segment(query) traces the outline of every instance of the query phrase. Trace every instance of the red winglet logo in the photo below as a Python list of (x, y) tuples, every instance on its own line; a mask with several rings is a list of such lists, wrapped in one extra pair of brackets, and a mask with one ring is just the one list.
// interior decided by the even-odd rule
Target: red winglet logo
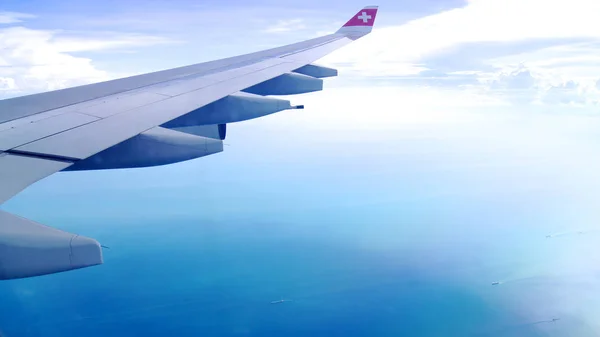
[(376, 17), (377, 11), (377, 6), (369, 6), (371, 7), (366, 7), (361, 10), (346, 23), (343, 27), (358, 26), (373, 26)]
[(378, 6), (367, 6), (354, 15), (345, 25), (336, 31), (336, 34), (342, 34), (351, 39), (355, 40), (370, 33), (372, 30), (376, 16), (378, 8)]

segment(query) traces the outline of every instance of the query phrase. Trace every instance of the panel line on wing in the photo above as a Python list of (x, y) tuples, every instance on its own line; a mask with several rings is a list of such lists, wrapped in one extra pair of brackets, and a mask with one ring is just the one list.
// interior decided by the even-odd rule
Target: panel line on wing
[(58, 115), (13, 127), (0, 132), (0, 150), (7, 150), (41, 139), (81, 126), (98, 121), (98, 117), (86, 115), (79, 113), (69, 113)]
[(38, 153), (31, 152), (18, 150), (9, 150), (4, 152), (4, 153), (13, 155), (18, 156), (33, 158), (49, 160), (63, 162), (71, 164), (81, 159), (68, 157), (57, 155)]

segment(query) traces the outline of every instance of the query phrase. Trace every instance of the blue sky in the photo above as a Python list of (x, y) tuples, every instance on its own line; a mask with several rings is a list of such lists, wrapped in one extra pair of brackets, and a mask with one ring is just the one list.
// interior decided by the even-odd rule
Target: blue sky
[[(498, 2), (494, 0), (436, 1), (392, 1), (380, 4), (383, 9), (378, 17), (378, 30), (363, 41), (333, 54), (321, 61), (339, 68), (347, 75), (397, 85), (455, 88), (511, 104), (560, 104), (580, 107), (595, 104), (600, 97), (597, 72), (598, 36), (594, 14), (597, 4), (591, 0), (557, 1), (550, 4), (538, 0)], [(266, 1), (249, 3), (240, 1), (209, 2), (187, 1), (99, 1), (82, 3), (77, 1), (4, 1), (0, 23), (3, 34), (0, 42), (5, 51), (2, 60), (0, 95), (10, 96), (172, 67), (253, 51), (296, 41), (333, 31), (356, 9), (364, 5), (358, 1), (321, 2), (309, 0), (305, 1), (272, 2)]]
[[(346, 290), (314, 318), (324, 327), (347, 329), (350, 321), (361, 335), (467, 335), (475, 331), (488, 336), (564, 336), (594, 336), (600, 330), (597, 246), (600, 136), (597, 116), (599, 35), (597, 1), (475, 0), (467, 1), (381, 1), (374, 33), (322, 59), (319, 63), (339, 68), (340, 76), (326, 81), (324, 92), (289, 97), (293, 104), (305, 104), (306, 109), (288, 111), (256, 120), (229, 125), (226, 151), (206, 158), (152, 169), (63, 173), (46, 178), (3, 205), (5, 209), (52, 226), (88, 235), (113, 247), (104, 266), (77, 272), (1, 284), (0, 294), (14, 310), (16, 319), (0, 318), (0, 329), (9, 336), (19, 336), (21, 321), (38, 322), (25, 335), (63, 336), (68, 327), (111, 335), (128, 323), (138, 330), (148, 326), (168, 334), (186, 322), (157, 321), (127, 297), (161, 305), (205, 291), (198, 284), (217, 288), (235, 301), (255, 300), (254, 291), (266, 297), (293, 295), (312, 284), (356, 289), (351, 274), (361, 280), (358, 294), (372, 296), (372, 303)], [(249, 3), (245, 1), (7, 1), (0, 5), (0, 97), (8, 97), (189, 64), (281, 45), (332, 32), (365, 3), (354, 1), (266, 1)], [(253, 262), (240, 272), (220, 266), (215, 276), (198, 268), (186, 275), (167, 255), (213, 267), (203, 245), (220, 259)], [(271, 314), (217, 310), (242, 322), (271, 322)], [(299, 330), (294, 311), (274, 329), (281, 335)], [(139, 292), (139, 284), (178, 290), (155, 298)], [(90, 308), (88, 303), (117, 296), (117, 290), (128, 292), (117, 304)], [(137, 318), (118, 323), (101, 310), (133, 312)], [(59, 298), (44, 289), (61, 289), (73, 283), (78, 296)], [(214, 309), (208, 301), (199, 308), (177, 307), (173, 311), (184, 316)], [(178, 279), (153, 271), (147, 259), (155, 259)], [(251, 273), (253, 268), (267, 275), (275, 267), (285, 283)], [(131, 260), (146, 268), (137, 276), (129, 272)], [(304, 266), (302, 252), (313, 251), (312, 268)], [(39, 317), (60, 307), (64, 317)], [(235, 275), (244, 275), (253, 281), (251, 290)], [(360, 325), (372, 308), (379, 317)], [(245, 243), (249, 248), (236, 257), (228, 256)], [(330, 299), (325, 288), (309, 290)], [(503, 287), (489, 289), (493, 280), (504, 281)], [(543, 323), (551, 317), (561, 317), (560, 324)], [(317, 251), (337, 258), (318, 259)], [(330, 279), (332, 269), (346, 272)], [(181, 335), (194, 335), (197, 331), (180, 330)], [(278, 247), (276, 255), (264, 247)], [(407, 283), (392, 285), (399, 278)]]
[[(261, 2), (227, 1), (216, 3), (192, 1), (133, 1), (129, 2), (111, 1), (81, 3), (77, 1), (37, 2), (18, 2), (5, 4), (5, 8), (13, 13), (4, 14), (10, 34), (5, 37), (7, 41), (12, 35), (22, 41), (19, 46), (12, 45), (8, 48), (25, 48), (29, 45), (36, 45), (37, 54), (50, 53), (52, 58), (39, 55), (42, 60), (25, 60), (20, 57), (4, 63), (23, 68), (29, 64), (45, 64), (48, 72), (66, 62), (82, 62), (75, 75), (62, 74), (61, 79), (54, 79), (57, 87), (72, 84), (64, 80), (78, 83), (87, 76), (90, 81), (171, 67), (223, 57), (293, 42), (337, 29), (348, 17), (347, 13), (363, 6), (361, 2), (329, 2), (325, 5), (315, 1), (286, 2), (285, 6), (277, 2)], [(379, 25), (394, 24), (460, 4), (451, 2), (429, 1), (417, 6), (409, 2), (399, 2), (386, 6), (388, 15), (379, 17)], [(31, 88), (39, 90), (43, 85), (28, 83)], [(39, 40), (43, 40), (47, 50), (40, 50)], [(76, 55), (80, 58), (76, 61), (64, 53)], [(83, 58), (92, 59), (92, 66), (88, 65)], [(28, 37), (31, 41), (24, 40), (22, 34), (33, 35)], [(68, 72), (74, 72), (75, 65), (70, 65)], [(26, 86), (22, 86), (23, 90), (31, 90)], [(28, 30), (17, 29), (22, 26)]]

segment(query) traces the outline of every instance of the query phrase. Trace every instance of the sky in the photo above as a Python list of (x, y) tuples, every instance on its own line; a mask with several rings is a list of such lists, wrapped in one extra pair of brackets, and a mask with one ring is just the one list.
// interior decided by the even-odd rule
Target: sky
[[(225, 152), (189, 162), (147, 169), (62, 173), (46, 178), (3, 205), (4, 209), (51, 226), (93, 237), (110, 246), (103, 266), (63, 274), (0, 283), (0, 297), (12, 315), (0, 314), (0, 336), (120, 335), (257, 335), (329, 335), (342, 332), (349, 336), (596, 336), (600, 330), (598, 222), (600, 127), (596, 109), (600, 98), (600, 24), (596, 18), (600, 4), (591, 0), (551, 1), (530, 0), (410, 1), (381, 1), (374, 32), (316, 62), (339, 69), (339, 77), (326, 80), (323, 92), (285, 97), (306, 107), (228, 126)], [(366, 3), (350, 1), (158, 1), (3, 1), (0, 7), (0, 99), (169, 68), (265, 49), (333, 32)], [(279, 311), (259, 305), (281, 297), (297, 300)]]
[[(316, 36), (335, 30), (354, 9), (362, 6), (361, 2), (351, 1), (322, 3), (315, 1), (264, 2), (225, 1), (220, 3), (189, 1), (127, 1), (82, 2), (68, 1), (4, 1), (0, 22), (2, 50), (0, 90), (3, 96), (12, 96), (162, 69), (258, 50)], [(378, 19), (378, 29), (369, 37), (326, 58), (322, 62), (337, 66), (347, 77), (354, 76), (369, 80), (392, 81), (396, 84), (455, 89), (511, 103), (548, 103), (582, 106), (597, 104), (598, 96), (597, 55), (596, 2), (587, 0), (545, 2), (532, 0), (514, 1), (475, 0), (471, 1), (397, 1), (381, 4), (382, 12)]]

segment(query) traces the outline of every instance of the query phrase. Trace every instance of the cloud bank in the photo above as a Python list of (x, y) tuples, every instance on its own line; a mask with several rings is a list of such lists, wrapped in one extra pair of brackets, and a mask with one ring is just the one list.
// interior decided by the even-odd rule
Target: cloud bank
[[(54, 30), (33, 29), (22, 26), (24, 25), (0, 27), (0, 87), (0, 98), (62, 88), (107, 80), (112, 78), (111, 74), (94, 66), (92, 58), (74, 54), (106, 51), (114, 51), (154, 45), (172, 43), (173, 41), (157, 36), (131, 33), (103, 32), (82, 33)], [(0, 16), (0, 22), (5, 24), (20, 23), (22, 19), (34, 18), (35, 16), (27, 14), (3, 12)]]
[(576, 105), (597, 104), (599, 91), (596, 84), (600, 77), (600, 25), (595, 14), (600, 12), (600, 3), (592, 0), (557, 1), (525, 0), (521, 1), (471, 0), (466, 6), (413, 20), (401, 25), (378, 28), (369, 36), (325, 58), (325, 63), (339, 68), (345, 73), (359, 76), (384, 77), (393, 77), (405, 84), (447, 85), (452, 79), (452, 87), (463, 90), (476, 90), (503, 98), (508, 102), (516, 104), (561, 104)]
[[(600, 26), (594, 14), (599, 12), (600, 3), (590, 0), (556, 1), (550, 3), (539, 0), (470, 0), (465, 6), (422, 17), (403, 23), (386, 17), (382, 7), (381, 19), (387, 26), (379, 25), (372, 34), (324, 58), (320, 63), (338, 68), (347, 82), (337, 81), (334, 85), (421, 87), (459, 91), (467, 96), (486, 97), (486, 103), (544, 106), (595, 107), (600, 99)], [(0, 58), (0, 96), (4, 97), (104, 80), (115, 77), (111, 67), (100, 69), (94, 63), (97, 52), (121, 52), (148, 46), (158, 46), (175, 42), (158, 34), (160, 24), (128, 12), (127, 22), (144, 22), (139, 32), (130, 29), (125, 32), (109, 31), (114, 28), (124, 29), (122, 20), (104, 19), (103, 24), (93, 26), (101, 31), (81, 32), (27, 28), (28, 20), (41, 20), (33, 14), (0, 11), (0, 47), (5, 51)], [(252, 42), (253, 50), (273, 46), (274, 41), (287, 34), (295, 35), (315, 25), (301, 18), (304, 14), (270, 22)], [(184, 25), (163, 28), (172, 36), (187, 40), (191, 38), (187, 32), (180, 31)], [(236, 9), (231, 9), (231, 17), (248, 17)], [(227, 45), (227, 54), (244, 48)], [(210, 9), (211, 17), (223, 18), (224, 13), (217, 15), (216, 9)], [(145, 69), (132, 69), (132, 73), (154, 69), (148, 64)], [(233, 31), (225, 31), (218, 34), (231, 34), (233, 40), (238, 35)], [(207, 49), (198, 47), (199, 61)], [(193, 20), (185, 13), (179, 13), (183, 20)], [(185, 55), (197, 49), (180, 50)], [(192, 41), (197, 46), (207, 41)], [(192, 58), (180, 58), (188, 62)]]

